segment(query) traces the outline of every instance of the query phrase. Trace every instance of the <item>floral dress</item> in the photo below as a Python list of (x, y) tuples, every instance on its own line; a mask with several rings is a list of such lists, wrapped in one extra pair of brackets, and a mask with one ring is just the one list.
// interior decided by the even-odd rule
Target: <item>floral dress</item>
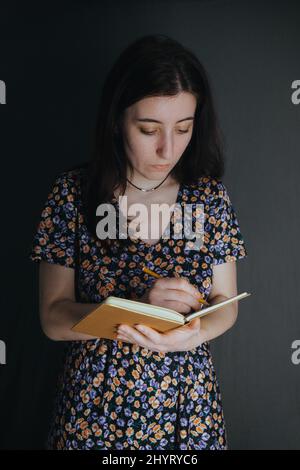
[[(220, 390), (208, 342), (188, 351), (157, 352), (123, 341), (100, 338), (95, 340), (66, 342), (64, 364), (58, 380), (53, 416), (47, 442), (47, 449), (85, 449), (99, 450), (122, 449), (154, 450), (175, 449), (228, 449), (227, 437)], [(75, 289), (77, 302), (99, 303), (109, 295), (138, 300), (155, 279), (141, 270), (143, 265), (163, 276), (172, 276), (176, 273), (187, 278), (201, 292), (204, 299), (208, 298), (212, 284), (212, 269), (213, 265), (240, 259), (247, 255), (234, 208), (229, 198), (226, 188), (220, 179), (204, 176), (192, 185), (181, 184), (177, 196), (177, 204), (203, 204), (205, 217), (204, 228), (204, 242), (200, 250), (185, 250), (185, 239), (161, 238), (157, 243), (149, 244), (138, 238), (128, 238), (122, 241), (122, 246), (114, 245), (107, 249), (87, 229), (82, 208), (81, 189), (86, 170), (81, 168), (60, 173), (56, 178), (43, 208), (37, 226), (29, 258), (34, 261), (44, 260), (75, 270)], [(118, 204), (114, 199), (113, 203), (118, 210)]]

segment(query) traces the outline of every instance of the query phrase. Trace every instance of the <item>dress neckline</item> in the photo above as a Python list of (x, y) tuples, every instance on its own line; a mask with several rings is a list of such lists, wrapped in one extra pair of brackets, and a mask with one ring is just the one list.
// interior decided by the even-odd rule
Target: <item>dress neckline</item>
[[(148, 248), (152, 250), (166, 241), (173, 238), (164, 238), (164, 235), (170, 225), (170, 229), (173, 217), (174, 217), (174, 209), (170, 218), (169, 223), (164, 232), (160, 238), (157, 242), (153, 243), (144, 242), (142, 239), (138, 238), (132, 239), (128, 234), (128, 230), (127, 233), (127, 239), (128, 243), (135, 245), (136, 245), (140, 248)], [(184, 186), (182, 182), (180, 182), (175, 204), (174, 208), (175, 210), (177, 204), (180, 203), (183, 191), (183, 186)], [(119, 205), (118, 198), (114, 197), (112, 202), (115, 206), (117, 210), (118, 215), (119, 213)]]

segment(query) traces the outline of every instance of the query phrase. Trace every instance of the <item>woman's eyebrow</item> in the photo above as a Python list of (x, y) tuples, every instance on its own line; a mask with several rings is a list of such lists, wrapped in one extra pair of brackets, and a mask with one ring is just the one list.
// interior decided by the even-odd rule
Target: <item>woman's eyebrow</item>
[[(136, 121), (145, 122), (153, 122), (163, 124), (163, 122), (153, 119), (147, 118), (141, 118), (139, 119), (135, 119)], [(179, 123), (187, 120), (194, 120), (194, 117), (192, 116), (188, 117), (187, 117), (180, 120), (175, 123)]]

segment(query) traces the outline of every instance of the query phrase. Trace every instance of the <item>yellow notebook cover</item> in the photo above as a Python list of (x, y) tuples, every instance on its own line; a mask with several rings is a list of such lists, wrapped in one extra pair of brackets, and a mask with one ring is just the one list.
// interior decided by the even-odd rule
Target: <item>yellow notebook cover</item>
[(179, 313), (174, 310), (137, 301), (110, 296), (100, 303), (99, 306), (87, 314), (78, 322), (71, 329), (77, 332), (91, 335), (99, 338), (116, 339), (115, 334), (115, 328), (120, 324), (126, 324), (133, 326), (136, 324), (144, 324), (160, 332), (164, 332), (182, 325), (197, 317), (201, 317), (210, 313), (230, 303), (242, 299), (252, 294), (245, 292), (208, 307), (202, 308), (198, 311), (186, 315)]

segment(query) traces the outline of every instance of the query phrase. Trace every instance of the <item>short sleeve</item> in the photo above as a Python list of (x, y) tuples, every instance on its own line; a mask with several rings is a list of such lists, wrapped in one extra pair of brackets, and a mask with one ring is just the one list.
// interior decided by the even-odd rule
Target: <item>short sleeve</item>
[(248, 256), (245, 244), (239, 225), (236, 213), (228, 194), (226, 187), (222, 181), (218, 180), (216, 187), (216, 191), (213, 204), (213, 209), (210, 214), (213, 221), (212, 239), (210, 245), (210, 250), (213, 255), (213, 265), (244, 258)]
[(76, 186), (73, 179), (66, 172), (59, 175), (56, 179), (53, 185), (45, 203), (39, 220), (37, 224), (29, 257), (30, 260), (39, 262), (43, 260), (53, 264), (58, 264), (66, 267), (75, 268), (76, 221), (77, 213), (75, 204), (76, 198)]

